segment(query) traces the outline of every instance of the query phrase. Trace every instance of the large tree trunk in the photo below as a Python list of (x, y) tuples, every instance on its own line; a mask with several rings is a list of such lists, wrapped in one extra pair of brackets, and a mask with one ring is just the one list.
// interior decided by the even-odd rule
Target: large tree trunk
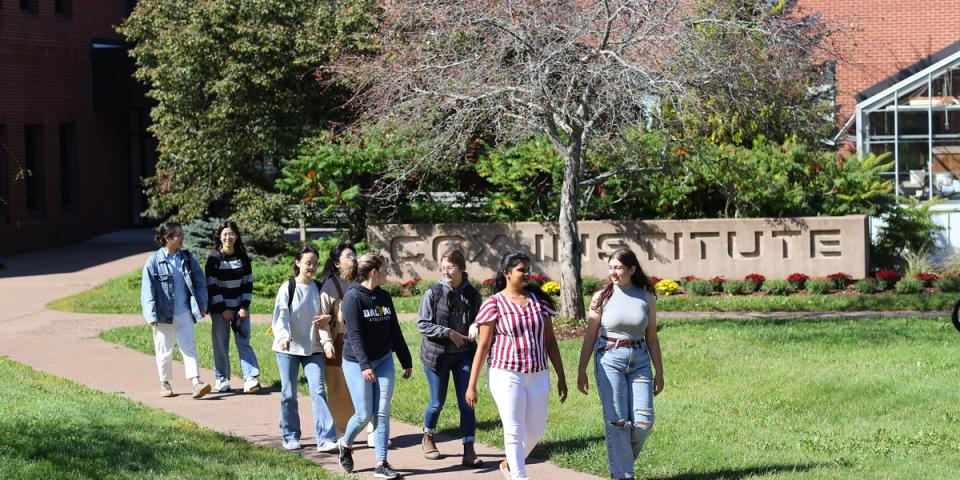
[(564, 171), (560, 203), (559, 223), (560, 239), (560, 316), (583, 319), (585, 315), (582, 297), (581, 278), (581, 259), (582, 251), (577, 223), (577, 215), (579, 199), (580, 166), (582, 149), (580, 142), (574, 140), (562, 154), (564, 159)]

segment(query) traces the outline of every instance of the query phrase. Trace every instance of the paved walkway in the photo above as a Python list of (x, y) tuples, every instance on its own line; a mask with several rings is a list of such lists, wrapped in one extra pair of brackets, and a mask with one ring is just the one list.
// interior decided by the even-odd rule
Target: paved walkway
[[(86, 290), (108, 279), (141, 267), (150, 248), (150, 234), (146, 231), (127, 231), (68, 247), (33, 252), (2, 258), (7, 270), (0, 271), (0, 354), (39, 370), (106, 392), (114, 392), (152, 407), (165, 410), (215, 430), (273, 448), (279, 448), (280, 442), (277, 424), (278, 391), (266, 389), (257, 395), (231, 394), (212, 394), (197, 402), (189, 397), (189, 382), (182, 377), (182, 365), (175, 365), (174, 390), (181, 395), (171, 398), (160, 398), (154, 358), (95, 338), (100, 331), (124, 325), (143, 325), (140, 315), (113, 315), (71, 314), (46, 310), (43, 306), (49, 301)], [(393, 420), (391, 430), (394, 447), (390, 452), (390, 462), (410, 477), (430, 479), (502, 479), (495, 465), (504, 457), (501, 450), (477, 443), (478, 455), (485, 461), (486, 469), (464, 470), (459, 465), (460, 440), (440, 436), (440, 452), (457, 453), (432, 462), (423, 458), (419, 445), (422, 429)], [(574, 480), (598, 478), (562, 468), (547, 462), (537, 461), (527, 466), (532, 478)], [(311, 436), (302, 439), (306, 447), (298, 453), (331, 471), (340, 472), (335, 455), (317, 453), (312, 447), (316, 440)], [(372, 477), (373, 449), (361, 448), (354, 453), (360, 477)], [(301, 400), (301, 412), (304, 435), (313, 435), (309, 400)], [(204, 369), (201, 374), (206, 381), (213, 381), (213, 372)], [(150, 335), (145, 325), (143, 335)], [(429, 392), (423, 392), (425, 402)]]

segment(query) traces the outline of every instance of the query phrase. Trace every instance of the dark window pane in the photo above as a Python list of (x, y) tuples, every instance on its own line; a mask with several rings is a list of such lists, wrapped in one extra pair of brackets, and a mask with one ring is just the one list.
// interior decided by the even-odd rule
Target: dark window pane
[(42, 154), (42, 125), (25, 125), (24, 130), (24, 167), (27, 171), (26, 184), (26, 207), (29, 212), (40, 212), (42, 208)]
[(60, 181), (61, 205), (67, 207), (75, 205), (77, 183), (75, 179), (77, 170), (76, 166), (77, 160), (77, 153), (76, 130), (75, 124), (71, 123), (62, 123), (59, 128), (60, 138), (59, 151), (60, 149)]

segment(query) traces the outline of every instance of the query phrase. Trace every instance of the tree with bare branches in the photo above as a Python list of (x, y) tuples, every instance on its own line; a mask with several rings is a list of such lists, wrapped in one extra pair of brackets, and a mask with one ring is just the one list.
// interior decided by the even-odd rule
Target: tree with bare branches
[[(545, 135), (562, 159), (564, 171), (557, 217), (561, 244), (561, 316), (584, 317), (580, 278), (581, 252), (577, 222), (580, 191), (612, 175), (637, 175), (659, 166), (659, 159), (635, 159), (595, 179), (582, 180), (584, 154), (593, 141), (615, 144), (625, 130), (652, 122), (668, 109), (674, 118), (695, 118), (698, 111), (709, 107), (696, 87), (708, 84), (721, 85), (713, 95), (734, 99), (723, 105), (733, 105), (745, 78), (778, 79), (795, 67), (792, 52), (799, 49), (808, 54), (821, 46), (826, 28), (815, 19), (793, 16), (792, 5), (783, 1), (755, 0), (467, 0), (394, 0), (380, 5), (383, 10), (379, 50), (374, 54), (344, 54), (323, 72), (338, 81), (348, 78), (356, 88), (355, 101), (368, 121), (388, 122), (417, 129), (424, 156), (415, 162), (392, 166), (375, 194), (388, 197), (442, 170), (456, 167), (480, 138), (509, 143), (536, 133)], [(749, 42), (750, 48), (739, 49), (737, 41)], [(725, 48), (710, 52), (711, 41)]]

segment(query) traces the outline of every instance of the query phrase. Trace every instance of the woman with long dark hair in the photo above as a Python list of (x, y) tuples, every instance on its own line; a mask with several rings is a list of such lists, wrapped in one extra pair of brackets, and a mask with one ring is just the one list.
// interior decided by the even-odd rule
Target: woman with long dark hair
[(324, 348), (326, 359), (326, 370), (325, 381), (329, 403), (337, 431), (342, 434), (345, 430), (347, 421), (354, 414), (352, 402), (342, 369), (342, 358), (345, 327), (340, 308), (346, 291), (351, 286), (357, 284), (356, 279), (357, 270), (356, 251), (353, 245), (340, 243), (331, 248), (323, 270), (319, 314), (314, 323)]
[(586, 370), (591, 356), (595, 357), (595, 372), (597, 387), (604, 415), (604, 428), (610, 474), (613, 479), (634, 478), (634, 465), (654, 424), (653, 397), (664, 389), (663, 369), (660, 346), (656, 328), (656, 298), (653, 284), (643, 271), (635, 254), (630, 250), (625, 248), (614, 251), (608, 261), (609, 280), (605, 287), (594, 295), (591, 301), (578, 369), (578, 388), (584, 395), (589, 391)]
[(332, 452), (336, 450), (336, 434), (331, 413), (327, 402), (324, 383), (324, 350), (314, 324), (319, 311), (320, 297), (320, 284), (313, 278), (317, 272), (319, 255), (315, 249), (308, 245), (302, 245), (296, 257), (294, 267), (294, 277), (281, 285), (278, 291), (273, 315), (272, 330), (275, 338), (272, 349), (276, 354), (281, 383), (281, 396), (279, 421), (284, 449), (292, 450), (301, 448), (300, 440), (301, 434), (297, 395), (298, 380), (301, 365), (308, 383), (317, 438), (317, 451)]
[(374, 421), (374, 435), (376, 464), (374, 474), (377, 478), (393, 479), (402, 477), (387, 461), (389, 431), (390, 407), (395, 381), (395, 371), (393, 357), (395, 353), (403, 369), (403, 378), (408, 379), (412, 373), (412, 359), (401, 330), (391, 296), (379, 286), (386, 282), (386, 261), (378, 254), (366, 253), (357, 260), (357, 273), (360, 283), (350, 287), (345, 294), (341, 309), (346, 326), (346, 335), (344, 340), (343, 369), (354, 406), (355, 413), (348, 422), (344, 435), (339, 441), (339, 463), (345, 472), (353, 472), (352, 442), (367, 423)]
[(260, 388), (258, 378), (260, 371), (256, 355), (250, 344), (251, 329), (249, 311), (252, 298), (254, 280), (251, 262), (243, 244), (239, 228), (235, 222), (229, 220), (220, 225), (214, 237), (213, 250), (208, 257), (205, 266), (212, 324), (212, 340), (214, 356), (214, 370), (216, 379), (213, 391), (218, 392), (226, 392), (230, 390), (231, 365), (229, 355), (230, 331), (234, 331), (234, 340), (237, 348), (244, 380), (243, 391), (247, 393), (257, 392)]
[(420, 356), (430, 391), (430, 400), (424, 412), (424, 435), (422, 441), (424, 456), (428, 459), (439, 459), (441, 456), (434, 440), (438, 421), (446, 399), (449, 381), (452, 375), (460, 414), (460, 430), (463, 447), (462, 466), (477, 467), (483, 463), (477, 458), (474, 447), (476, 422), (474, 409), (466, 403), (465, 395), (469, 381), (476, 346), (469, 334), (469, 329), (477, 317), (482, 300), (481, 296), (468, 281), (464, 254), (459, 250), (448, 250), (440, 258), (440, 281), (423, 294), (419, 311), (418, 329), (423, 336), (420, 352)]
[(479, 326), (477, 346), (466, 396), (467, 403), (474, 408), (477, 402), (477, 379), (484, 363), (488, 363), (488, 385), (499, 412), (504, 432), (504, 447), (507, 459), (500, 464), (500, 471), (514, 480), (528, 479), (524, 461), (545, 433), (550, 385), (547, 363), (548, 356), (558, 378), (557, 390), (561, 404), (566, 400), (567, 388), (559, 347), (553, 329), (552, 319), (555, 315), (553, 300), (537, 286), (530, 283), (531, 260), (525, 253), (512, 252), (504, 255), (499, 264), (496, 280), (497, 293), (488, 298), (480, 308), (476, 322)]
[(197, 260), (186, 250), (182, 249), (184, 233), (179, 222), (165, 222), (154, 239), (159, 249), (146, 260), (142, 273), (141, 294), (142, 313), (146, 322), (152, 326), (156, 360), (161, 383), (161, 396), (168, 397), (175, 395), (169, 381), (171, 377), (173, 348), (179, 346), (187, 377), (193, 384), (192, 397), (197, 400), (211, 391), (210, 385), (200, 381), (195, 342), (194, 324), (206, 316), (208, 299), (204, 274)]

